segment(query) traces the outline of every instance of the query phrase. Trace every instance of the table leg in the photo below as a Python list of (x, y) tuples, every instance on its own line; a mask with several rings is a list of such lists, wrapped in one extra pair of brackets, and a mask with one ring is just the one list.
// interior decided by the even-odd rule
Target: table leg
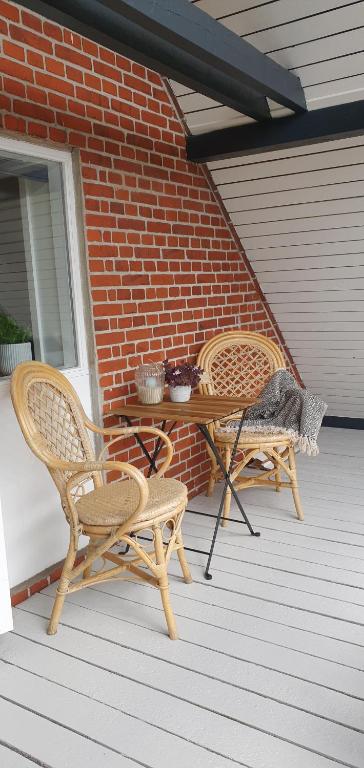
[[(155, 463), (160, 451), (161, 442), (161, 438), (159, 437), (156, 443), (155, 449), (152, 457), (152, 461), (150, 464), (149, 471), (148, 469), (147, 477), (150, 477), (154, 468), (154, 472), (155, 470)], [(164, 433), (166, 424), (166, 420), (163, 420), (161, 427), (161, 429)]]
[(209, 571), (217, 535), (223, 511), (226, 494), (229, 487), (235, 500), (245, 523), (247, 525), (251, 535), (259, 537), (261, 533), (253, 529), (242, 505), (233, 483), (230, 478), (242, 428), (244, 418), (244, 414), (240, 421), (232, 453), (228, 470), (224, 466), (220, 453), (211, 436), (207, 426), (202, 424), (198, 425), (207, 442), (213, 453), (225, 479), (223, 491), (220, 503), (207, 563), (204, 576), (207, 580), (211, 580), (212, 576)]
[[(156, 461), (160, 452), (163, 448), (163, 444), (161, 438), (158, 438), (155, 448), (152, 455), (149, 452), (144, 443), (142, 439), (137, 432), (134, 436), (141, 448), (143, 452), (149, 463), (148, 476), (149, 478), (153, 470), (156, 474), (159, 471), (156, 465)], [(132, 427), (132, 423), (129, 417), (124, 415), (123, 417), (129, 426)], [(173, 422), (171, 426), (166, 434), (169, 436), (175, 426), (176, 422)], [(162, 431), (165, 431), (166, 420), (162, 422)]]
[[(198, 427), (212, 451), (221, 470), (225, 481), (221, 500), (217, 517), (216, 515), (210, 515), (216, 519), (214, 532), (209, 552), (188, 547), (183, 547), (187, 551), (191, 551), (208, 555), (208, 559), (205, 571), (205, 578), (209, 580), (212, 576), (209, 571), (219, 526), (222, 516), (227, 488), (229, 487), (236, 502), (239, 510), (244, 520), (235, 520), (231, 519), (231, 522), (241, 522), (247, 525), (251, 535), (260, 536), (260, 532), (254, 531), (244, 510), (234, 486), (230, 478), (242, 428), (244, 416), (241, 417), (232, 453), (229, 467), (227, 472), (220, 454), (210, 434), (208, 427), (204, 424), (197, 424)], [(158, 456), (163, 447), (161, 438), (158, 439), (152, 455), (149, 452), (139, 434), (135, 434), (136, 439), (149, 463), (148, 476), (149, 478), (154, 470), (156, 474), (158, 471), (156, 464)], [(166, 433), (169, 437), (177, 422), (173, 422)], [(128, 416), (123, 417), (129, 426), (132, 426), (132, 422)], [(166, 419), (162, 423), (162, 428), (165, 432)], [(124, 553), (119, 554), (126, 554), (130, 548), (128, 544)]]
[[(161, 438), (158, 438), (154, 452), (152, 458), (152, 462), (150, 465), (147, 476), (151, 478), (152, 470), (156, 471), (155, 463), (157, 459), (159, 454), (163, 447), (163, 442)], [(164, 420), (160, 428), (165, 434), (169, 437), (175, 426), (177, 422), (173, 422), (167, 432), (165, 430), (166, 424), (166, 420)]]
[[(154, 456), (151, 456), (149, 452), (145, 446), (143, 441), (137, 432), (136, 434), (135, 432), (134, 436), (141, 448), (144, 454), (148, 461), (151, 468), (156, 472), (158, 471), (155, 462)], [(129, 417), (124, 415), (123, 417), (127, 423), (129, 427), (133, 426), (131, 421)]]
[[(147, 477), (151, 476), (153, 469), (156, 474), (158, 470), (156, 465), (156, 461), (161, 450), (163, 446), (161, 438), (158, 438), (154, 451), (152, 456), (151, 456), (142, 439), (137, 432), (135, 435), (135, 437), (149, 463), (149, 467)], [(119, 552), (120, 555), (124, 555), (128, 554), (131, 545), (127, 544), (124, 551)], [(177, 422), (173, 422), (171, 426), (166, 434), (169, 436)], [(124, 415), (125, 420), (130, 427), (133, 425), (129, 417)], [(165, 431), (166, 422), (165, 419), (162, 423), (162, 431)]]

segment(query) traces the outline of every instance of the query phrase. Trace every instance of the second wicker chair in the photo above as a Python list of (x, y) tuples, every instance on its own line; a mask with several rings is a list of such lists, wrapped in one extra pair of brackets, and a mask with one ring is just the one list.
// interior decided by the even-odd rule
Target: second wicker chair
[[(232, 331), (219, 334), (204, 345), (198, 357), (198, 365), (205, 369), (209, 378), (208, 383), (200, 385), (200, 391), (204, 394), (239, 397), (255, 402), (263, 388), (275, 371), (286, 367), (282, 352), (272, 340), (260, 334), (244, 331)], [(282, 488), (291, 488), (298, 519), (303, 521), (304, 517), (299, 495), (294, 448), (291, 438), (283, 433), (275, 435), (242, 432), (238, 447), (238, 457), (231, 476), (238, 491), (253, 486), (264, 486), (274, 488), (278, 491)], [(236, 433), (221, 431), (218, 423), (211, 428), (214, 441), (224, 459), (225, 467), (229, 467)], [(249, 463), (258, 454), (263, 454), (266, 462), (271, 462), (274, 468), (261, 470), (255, 476), (242, 474)], [(220, 473), (214, 456), (210, 452), (211, 470), (207, 494), (211, 495)], [(226, 496), (222, 525), (226, 525), (230, 514), (231, 492), (228, 488)]]

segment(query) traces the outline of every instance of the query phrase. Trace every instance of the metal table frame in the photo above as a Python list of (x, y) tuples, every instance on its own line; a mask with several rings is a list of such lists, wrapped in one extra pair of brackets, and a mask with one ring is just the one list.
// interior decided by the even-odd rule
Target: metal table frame
[[(242, 413), (233, 448), (229, 467), (227, 472), (220, 453), (211, 436), (207, 423), (190, 422), (196, 424), (213, 454), (224, 478), (224, 487), (217, 515), (207, 515), (216, 519), (211, 545), (209, 551), (201, 550), (185, 546), (185, 550), (202, 554), (206, 554), (208, 557), (204, 575), (207, 580), (212, 580), (212, 575), (210, 569), (212, 559), (219, 527), (223, 512), (225, 499), (228, 488), (230, 489), (243, 519), (230, 518), (231, 522), (235, 522), (247, 525), (249, 531), (252, 536), (260, 537), (260, 532), (254, 530), (241, 503), (231, 477), (235, 456), (237, 451), (241, 432), (244, 420), (244, 413)], [(159, 454), (162, 449), (162, 440), (158, 438), (153, 452), (151, 455), (139, 434), (134, 435), (149, 463), (148, 477), (150, 477), (153, 471), (157, 472), (156, 462)], [(174, 420), (166, 432), (167, 419), (162, 420), (161, 429), (169, 436), (178, 422)], [(131, 421), (128, 415), (122, 414), (122, 408), (119, 408), (119, 415), (127, 422), (128, 426), (133, 426)], [(196, 512), (190, 509), (185, 510), (194, 514), (206, 514)]]

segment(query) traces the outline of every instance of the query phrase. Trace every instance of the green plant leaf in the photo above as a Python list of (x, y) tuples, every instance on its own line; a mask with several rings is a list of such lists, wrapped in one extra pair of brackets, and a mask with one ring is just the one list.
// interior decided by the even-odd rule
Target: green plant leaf
[(29, 329), (25, 328), (9, 315), (3, 312), (0, 312), (0, 344), (15, 344), (29, 342), (32, 340), (32, 335)]

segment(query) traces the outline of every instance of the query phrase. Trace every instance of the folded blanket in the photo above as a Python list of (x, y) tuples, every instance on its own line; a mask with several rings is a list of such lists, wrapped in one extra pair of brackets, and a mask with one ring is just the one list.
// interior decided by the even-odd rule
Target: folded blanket
[[(327, 406), (319, 396), (299, 387), (293, 375), (284, 369), (279, 369), (273, 375), (259, 396), (259, 402), (248, 408), (246, 412), (242, 431), (270, 434), (287, 434), (300, 451), (309, 455), (317, 455), (319, 451), (317, 444), (317, 438)], [(225, 432), (238, 431), (239, 421), (233, 420), (220, 427), (218, 431)]]

